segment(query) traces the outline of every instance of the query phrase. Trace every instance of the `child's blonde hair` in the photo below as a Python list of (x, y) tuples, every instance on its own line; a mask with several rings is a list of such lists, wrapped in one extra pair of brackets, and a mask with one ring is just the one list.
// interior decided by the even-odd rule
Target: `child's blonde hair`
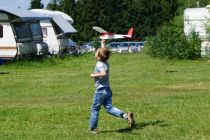
[(102, 47), (97, 50), (98, 56), (100, 61), (105, 62), (109, 59), (110, 55), (110, 51), (106, 48), (104, 47)]

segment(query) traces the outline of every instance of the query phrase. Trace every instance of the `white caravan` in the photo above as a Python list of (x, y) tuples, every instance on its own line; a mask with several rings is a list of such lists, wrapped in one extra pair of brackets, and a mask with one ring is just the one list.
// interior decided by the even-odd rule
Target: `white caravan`
[(52, 11), (40, 9), (32, 9), (31, 11), (35, 12), (52, 17), (53, 20), (41, 20), (40, 22), (43, 34), (43, 39), (48, 45), (49, 50), (50, 54), (64, 54), (68, 52), (71, 46), (70, 47), (69, 39), (68, 35), (77, 32), (76, 29), (70, 24), (73, 24), (73, 20), (71, 17), (64, 13), (57, 11)]
[(25, 10), (18, 8), (0, 7), (0, 59), (12, 59), (19, 58), (23, 56), (42, 55), (48, 53), (48, 49), (47, 44), (43, 42), (43, 37), (39, 21), (43, 19), (47, 19), (49, 20), (52, 18), (26, 10)]
[(202, 41), (201, 46), (201, 54), (202, 56), (208, 54), (206, 53), (210, 53), (210, 49), (209, 34), (208, 34), (206, 29), (207, 25), (209, 28), (209, 24), (208, 22), (210, 19), (210, 10), (208, 5), (207, 7), (201, 8), (187, 8), (184, 12), (184, 32), (186, 36), (190, 36), (193, 31), (197, 33), (198, 33), (199, 37)]

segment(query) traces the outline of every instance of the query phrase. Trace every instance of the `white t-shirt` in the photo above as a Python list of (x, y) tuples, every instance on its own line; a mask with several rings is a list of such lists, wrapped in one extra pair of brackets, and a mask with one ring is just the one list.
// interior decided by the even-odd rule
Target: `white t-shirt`
[(109, 67), (110, 67), (108, 62), (104, 62), (98, 61), (96, 64), (94, 71), (94, 73), (99, 73), (101, 71), (106, 71), (106, 76), (102, 77), (100, 77), (94, 78), (95, 82), (95, 88), (98, 89), (104, 87), (110, 87), (109, 80)]

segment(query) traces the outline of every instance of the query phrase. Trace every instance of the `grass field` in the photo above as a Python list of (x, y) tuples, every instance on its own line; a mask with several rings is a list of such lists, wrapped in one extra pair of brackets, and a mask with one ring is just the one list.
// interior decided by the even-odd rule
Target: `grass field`
[(124, 111), (131, 111), (135, 113), (137, 125), (134, 129), (129, 128), (127, 122), (119, 118), (112, 117), (105, 112), (103, 108), (101, 109), (99, 123), (100, 134), (95, 135), (88, 132), (88, 125), (90, 110), (94, 89), (94, 84), (93, 80), (89, 78), (89, 74), (92, 72), (96, 61), (93, 54), (88, 54), (77, 57), (70, 57), (63, 59), (53, 58), (40, 62), (22, 62), (0, 66), (0, 140), (83, 140), (94, 139), (101, 140), (105, 139), (110, 140), (180, 140), (206, 140), (210, 139), (210, 63), (203, 60), (184, 60), (180, 61), (176, 60), (168, 60), (152, 58), (144, 53), (136, 54), (113, 54), (109, 61), (111, 66), (110, 75), (111, 85), (113, 92), (113, 104)]

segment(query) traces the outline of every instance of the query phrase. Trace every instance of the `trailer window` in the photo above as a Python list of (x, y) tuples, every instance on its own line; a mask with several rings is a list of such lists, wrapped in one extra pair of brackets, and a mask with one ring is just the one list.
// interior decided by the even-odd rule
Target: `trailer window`
[(48, 34), (47, 32), (47, 28), (43, 27), (42, 29), (43, 37), (46, 38), (47, 38)]
[(13, 24), (15, 25), (14, 26), (18, 41), (19, 40), (20, 40), (24, 39), (25, 42), (25, 39), (27, 40), (31, 39), (31, 33), (29, 27), (27, 23), (18, 22)]
[(0, 25), (0, 38), (4, 37), (3, 36), (3, 27), (4, 26)]
[(32, 32), (33, 37), (36, 36), (42, 36), (42, 33), (41, 28), (39, 23), (31, 23), (30, 26), (30, 28)]

